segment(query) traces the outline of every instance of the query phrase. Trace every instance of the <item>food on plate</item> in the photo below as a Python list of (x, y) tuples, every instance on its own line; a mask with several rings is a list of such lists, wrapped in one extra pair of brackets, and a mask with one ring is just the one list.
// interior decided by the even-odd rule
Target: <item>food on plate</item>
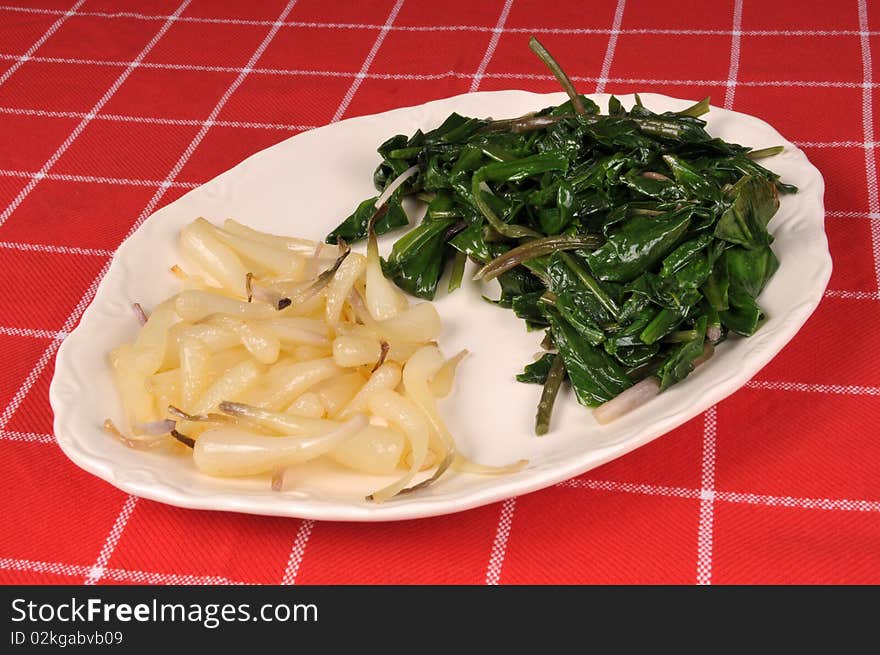
[[(451, 266), (449, 292), (460, 286), (467, 258), (480, 265), (474, 279), (500, 283), (500, 297), (490, 302), (513, 311), (530, 329), (544, 331), (544, 353), (517, 376), (518, 381), (543, 385), (535, 426), (537, 435), (548, 432), (554, 400), (563, 381), (569, 382), (579, 403), (596, 409), (593, 416), (602, 424), (615, 419), (682, 379), (712, 354), (714, 346), (733, 334), (748, 337), (759, 329), (765, 316), (756, 300), (779, 266), (767, 226), (779, 207), (779, 195), (798, 191), (755, 161), (782, 152), (781, 146), (756, 150), (712, 137), (699, 117), (709, 111), (708, 98), (679, 112), (652, 113), (637, 96), (629, 111), (612, 95), (605, 116), (593, 101), (577, 93), (559, 65), (535, 38), (529, 46), (548, 65), (570, 98), (567, 102), (516, 118), (498, 120), (451, 115), (435, 130), (391, 137), (377, 148), (382, 159), (373, 177), (386, 209), (373, 221), (376, 234), (410, 226), (401, 202), (408, 195), (426, 204), (424, 219), (396, 241), (382, 269), (404, 291), (428, 300), (433, 299), (444, 271)], [(353, 242), (367, 237), (375, 198), (366, 200), (326, 238), (328, 243)]]
[[(478, 466), (461, 455), (437, 408), (437, 400), (450, 394), (456, 369), (466, 351), (446, 359), (436, 344), (442, 322), (431, 302), (413, 304), (383, 274), (374, 233), (369, 240), (366, 256), (354, 252), (342, 242), (335, 246), (260, 232), (229, 219), (218, 227), (201, 217), (182, 229), (178, 244), (186, 264), (172, 267), (183, 289), (149, 310), (135, 303), (133, 319), (142, 323), (135, 341), (116, 347), (109, 355), (125, 415), (121, 429), (108, 419), (104, 428), (130, 447), (188, 449), (198, 470), (213, 477), (271, 475), (273, 488), (283, 489), (285, 470), (323, 455), (350, 469), (376, 475), (396, 475), (394, 481), (369, 495), (377, 503), (430, 485), (451, 467), (472, 473), (502, 473), (519, 469), (524, 461), (505, 467)], [(426, 479), (413, 483), (420, 471), (432, 471)], [(384, 200), (380, 199), (373, 212), (384, 213)]]

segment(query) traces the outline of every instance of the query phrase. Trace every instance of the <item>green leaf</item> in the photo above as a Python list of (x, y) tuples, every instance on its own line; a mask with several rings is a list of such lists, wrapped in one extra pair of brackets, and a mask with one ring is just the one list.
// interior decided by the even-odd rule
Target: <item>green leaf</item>
[(538, 384), (542, 385), (546, 382), (549, 371), (557, 355), (552, 353), (547, 353), (534, 362), (525, 366), (524, 371), (516, 376), (517, 381), (524, 383)]
[(720, 195), (717, 187), (707, 180), (702, 173), (682, 159), (671, 154), (667, 154), (662, 157), (664, 161), (668, 165), (676, 180), (688, 193), (692, 197), (703, 199), (717, 199)]
[(444, 164), (439, 155), (435, 155), (428, 158), (428, 161), (421, 175), (423, 183), (425, 187), (433, 190), (452, 189), (449, 172), (445, 168)]
[(707, 247), (713, 240), (711, 235), (707, 234), (703, 234), (698, 237), (684, 243), (677, 248), (664, 259), (660, 272), (660, 277), (668, 277), (673, 275), (685, 266), (699, 253)]
[(538, 291), (543, 292), (544, 288), (543, 283), (523, 266), (519, 266), (507, 271), (496, 278), (500, 284), (502, 291), (500, 302), (505, 306), (511, 306), (513, 298)]
[(586, 406), (594, 407), (606, 402), (633, 384), (620, 366), (602, 349), (592, 346), (581, 339), (579, 333), (570, 325), (553, 309), (547, 309), (547, 316), (552, 328), (553, 340), (565, 365), (566, 371), (578, 402)]
[(539, 290), (510, 297), (510, 305), (517, 317), (526, 321), (530, 329), (535, 329), (546, 326), (547, 322), (540, 308), (540, 299), (544, 292)]
[(564, 319), (591, 345), (598, 345), (605, 339), (605, 335), (599, 323), (607, 322), (607, 313), (597, 301), (592, 293), (583, 291), (569, 290), (559, 294), (554, 305)]
[[(559, 380), (564, 367), (582, 404), (597, 404), (613, 396), (633, 381), (658, 373), (664, 387), (688, 374), (709, 323), (713, 335), (752, 334), (764, 321), (756, 300), (778, 267), (767, 225), (779, 206), (778, 193), (796, 190), (749, 157), (766, 153), (710, 136), (700, 115), (709, 109), (707, 99), (680, 112), (654, 112), (638, 98), (629, 112), (612, 96), (605, 117), (594, 103), (579, 94), (547, 51), (532, 41), (532, 46), (563, 84), (570, 100), (527, 116), (493, 121), (452, 114), (434, 130), (392, 137), (378, 148), (382, 161), (373, 178), (380, 191), (405, 169), (418, 165), (419, 174), (406, 183), (376, 229), (380, 232), (406, 222), (399, 201), (407, 193), (429, 202), (423, 222), (397, 243), (384, 268), (402, 288), (430, 299), (448, 258), (454, 254), (457, 265), (449, 287), (456, 287), (466, 257), (497, 266), (485, 275), (500, 272), (501, 297), (494, 304), (512, 309), (531, 329), (547, 327), (561, 354), (556, 360)], [(363, 236), (372, 211), (369, 200), (330, 236), (355, 241)], [(548, 254), (547, 239), (596, 239), (589, 244)], [(558, 379), (546, 389), (548, 402), (557, 386)], [(513, 249), (510, 263), (502, 256)]]
[[(366, 238), (369, 221), (376, 211), (375, 203), (379, 196), (375, 196), (360, 203), (355, 211), (327, 236), (326, 242), (333, 244), (341, 238), (348, 243), (353, 243)], [(386, 233), (396, 228), (405, 226), (409, 224), (408, 218), (401, 204), (401, 191), (397, 190), (387, 202), (388, 210), (375, 222), (374, 229), (377, 235)]]
[(430, 300), (434, 297), (446, 257), (446, 244), (447, 232), (458, 222), (453, 219), (440, 219), (423, 223), (399, 239), (394, 245), (387, 261), (383, 267), (385, 274), (401, 288), (415, 296)]
[(701, 292), (713, 309), (720, 312), (729, 309), (729, 304), (728, 297), (730, 284), (727, 270), (726, 261), (722, 257), (716, 264), (701, 289)]
[(746, 337), (753, 335), (764, 321), (764, 314), (754, 299), (743, 288), (732, 286), (729, 291), (729, 309), (720, 313), (721, 324), (729, 330)]
[(662, 308), (645, 327), (640, 334), (640, 339), (645, 345), (650, 345), (655, 343), (668, 334), (675, 330), (684, 318), (686, 314), (686, 309), (680, 309)]
[(739, 247), (732, 248), (726, 251), (724, 257), (731, 284), (741, 288), (754, 298), (760, 295), (769, 280), (779, 267), (779, 261), (768, 245), (764, 247), (750, 250)]
[(618, 317), (620, 323), (625, 325), (630, 323), (635, 317), (646, 309), (651, 301), (652, 291), (647, 272), (629, 284), (625, 288), (626, 292), (630, 294), (621, 307)]
[(484, 237), (484, 230), (482, 226), (469, 226), (454, 236), (448, 243), (457, 250), (482, 263), (487, 263), (510, 247), (500, 244), (487, 244)]
[(550, 286), (553, 291), (558, 293), (567, 289), (576, 289), (590, 292), (606, 311), (611, 320), (615, 319), (619, 312), (619, 306), (608, 290), (590, 275), (581, 263), (581, 259), (566, 252), (558, 251), (551, 256), (548, 272), (551, 281)]
[(707, 316), (701, 316), (694, 325), (694, 329), (697, 334), (697, 338), (683, 343), (675, 347), (657, 372), (657, 376), (661, 382), (661, 391), (673, 384), (685, 378), (694, 368), (694, 361), (700, 357), (703, 352), (707, 323)]
[(452, 113), (439, 127), (426, 133), (424, 137), (424, 143), (429, 145), (439, 143), (451, 143), (464, 141), (487, 123), (487, 121), (462, 116), (456, 113)]
[(630, 318), (626, 323), (618, 324), (616, 330), (610, 330), (604, 345), (606, 352), (613, 355), (620, 348), (646, 345), (639, 336), (660, 311), (654, 304), (648, 303)]
[[(546, 108), (538, 112), (538, 115), (549, 115), (553, 116), (570, 115), (575, 113), (571, 100), (568, 100), (563, 103), (555, 107)], [(580, 94), (578, 95), (587, 114), (600, 114), (600, 107), (591, 99), (584, 95)]]
[(403, 148), (407, 146), (408, 138), (401, 133), (390, 138), (384, 142), (378, 147), (377, 152), (385, 159), (389, 158), (391, 152)]
[(464, 253), (456, 251), (454, 255), (452, 269), (447, 288), (447, 292), (451, 293), (460, 288), (463, 278), (467, 260), (467, 256)]
[(613, 354), (616, 360), (621, 364), (629, 369), (635, 368), (644, 365), (653, 360), (660, 350), (660, 344), (653, 344), (651, 345), (644, 345), (622, 346), (616, 348)]
[(643, 171), (637, 169), (633, 169), (619, 179), (624, 184), (625, 184), (638, 194), (651, 198), (655, 198), (664, 201), (686, 200), (686, 196), (682, 188), (674, 180), (667, 180), (655, 179), (643, 176)]
[(612, 95), (609, 100), (608, 105), (608, 111), (609, 115), (624, 115), (626, 112), (619, 100), (616, 96)]
[(627, 220), (618, 232), (610, 237), (606, 243), (585, 258), (592, 271), (600, 280), (626, 282), (634, 279), (661, 260), (674, 249), (689, 226), (691, 212), (688, 208), (668, 214), (654, 217), (648, 220), (641, 216), (635, 216)]
[(439, 219), (458, 218), (462, 218), (462, 212), (451, 193), (440, 190), (428, 204), (424, 221), (429, 221)]
[(714, 233), (717, 238), (749, 248), (762, 248), (770, 244), (772, 239), (766, 228), (767, 224), (778, 209), (779, 203), (776, 188), (772, 182), (758, 177), (744, 177), (732, 188), (733, 202), (721, 217), (715, 227)]
[(575, 208), (576, 198), (571, 184), (564, 180), (558, 184), (556, 192), (556, 206), (551, 208), (539, 210), (539, 221), (543, 232), (548, 235), (555, 235), (561, 233), (571, 222)]

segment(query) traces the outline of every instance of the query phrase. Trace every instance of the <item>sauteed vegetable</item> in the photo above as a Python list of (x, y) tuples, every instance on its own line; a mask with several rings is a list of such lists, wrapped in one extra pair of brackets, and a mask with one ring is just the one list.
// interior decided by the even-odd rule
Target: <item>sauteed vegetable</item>
[(381, 213), (374, 212), (375, 198), (367, 199), (326, 238), (331, 243), (364, 239), (371, 221), (377, 234), (410, 225), (400, 201), (412, 195), (427, 204), (424, 219), (396, 241), (382, 269), (403, 290), (424, 299), (433, 299), (445, 270), (451, 267), (449, 292), (461, 286), (466, 257), (479, 264), (476, 280), (498, 279), (502, 294), (492, 303), (512, 310), (532, 330), (543, 330), (547, 353), (518, 376), (519, 381), (544, 385), (536, 421), (536, 433), (546, 433), (557, 389), (567, 379), (581, 404), (597, 408), (596, 419), (605, 423), (687, 376), (731, 332), (746, 337), (758, 330), (765, 316), (756, 300), (778, 267), (767, 225), (779, 207), (779, 194), (797, 191), (755, 160), (782, 152), (781, 146), (757, 151), (710, 136), (700, 116), (709, 111), (708, 98), (680, 112), (653, 113), (637, 96), (630, 110), (612, 96), (605, 115), (591, 99), (578, 94), (552, 55), (533, 37), (529, 46), (549, 67), (569, 96), (568, 102), (513, 119), (472, 118), (453, 113), (435, 130), (391, 137), (377, 149), (382, 159), (374, 174), (374, 184), (387, 200)]

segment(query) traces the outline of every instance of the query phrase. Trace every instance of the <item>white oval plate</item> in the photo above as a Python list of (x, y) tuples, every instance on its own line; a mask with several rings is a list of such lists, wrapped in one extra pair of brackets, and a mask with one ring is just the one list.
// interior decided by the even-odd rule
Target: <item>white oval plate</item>
[[(726, 341), (706, 365), (643, 407), (602, 428), (569, 392), (560, 396), (549, 435), (537, 439), (532, 432), (539, 387), (517, 383), (513, 377), (537, 352), (541, 333), (527, 333), (522, 321), (480, 299), (487, 290), (467, 283), (451, 296), (441, 291), (436, 302), (445, 326), (439, 343), (448, 355), (466, 347), (473, 353), (461, 364), (454, 393), (440, 405), (461, 450), (477, 462), (502, 465), (524, 457), (531, 463), (522, 472), (505, 476), (480, 476), (450, 473), (430, 489), (381, 504), (368, 503), (363, 496), (388, 480), (311, 464), (296, 472), (292, 492), (271, 492), (267, 479), (215, 479), (197, 473), (190, 458), (131, 450), (101, 432), (105, 417), (119, 419), (120, 410), (106, 354), (114, 345), (133, 340), (137, 329), (130, 303), (137, 301), (149, 309), (179, 288), (168, 269), (179, 259), (175, 244), (179, 229), (199, 215), (216, 222), (231, 217), (261, 230), (321, 239), (362, 200), (374, 194), (371, 175), (378, 162), (376, 147), (390, 135), (434, 128), (452, 111), (474, 116), (512, 117), (565, 101), (565, 95), (506, 91), (473, 93), (345, 121), (300, 134), (259, 153), (153, 214), (118, 250), (89, 308), (60, 348), (50, 392), (55, 433), (62, 450), (78, 465), (128, 493), (184, 507), (333, 520), (372, 521), (410, 519), (459, 511), (547, 487), (617, 458), (677, 427), (737, 390), (763, 367), (792, 338), (818, 304), (831, 274), (831, 261), (824, 232), (823, 179), (804, 154), (758, 118), (713, 107), (707, 117), (710, 134), (756, 148), (785, 144), (785, 153), (763, 162), (801, 189), (797, 195), (785, 196), (770, 226), (781, 265), (759, 300), (769, 318), (755, 337)], [(680, 110), (692, 102), (643, 93), (645, 105), (655, 111)], [(398, 233), (382, 239), (382, 252), (387, 252)], [(605, 109), (609, 95), (593, 97)], [(632, 105), (633, 96), (623, 96), (624, 105)]]

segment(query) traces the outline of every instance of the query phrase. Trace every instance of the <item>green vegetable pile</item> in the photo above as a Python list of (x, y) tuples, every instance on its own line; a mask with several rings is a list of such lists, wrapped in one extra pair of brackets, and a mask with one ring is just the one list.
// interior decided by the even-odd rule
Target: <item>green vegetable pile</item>
[(629, 112), (612, 96), (605, 116), (591, 99), (577, 94), (563, 71), (536, 39), (529, 46), (548, 65), (570, 97), (566, 103), (515, 119), (497, 120), (466, 117), (453, 113), (435, 130), (391, 137), (377, 149), (382, 158), (373, 179), (380, 192), (408, 170), (411, 176), (376, 210), (376, 196), (365, 201), (326, 238), (328, 242), (363, 240), (371, 229), (380, 234), (409, 224), (400, 200), (411, 194), (428, 204), (424, 219), (395, 243), (383, 270), (400, 288), (421, 298), (432, 299), (447, 265), (452, 262), (449, 292), (460, 286), (466, 257), (483, 265), (476, 278), (499, 280), (502, 295), (494, 304), (514, 311), (531, 330), (546, 330), (544, 357), (526, 367), (517, 380), (544, 385), (536, 425), (538, 435), (547, 431), (557, 388), (567, 378), (580, 404), (595, 408), (644, 378), (655, 377), (661, 390), (681, 380), (731, 332), (747, 337), (760, 328), (764, 315), (756, 299), (778, 267), (767, 225), (779, 206), (778, 194), (797, 191), (754, 160), (781, 152), (781, 147), (757, 151), (709, 136), (699, 116), (709, 110), (708, 98), (683, 111), (655, 114), (638, 97)]

